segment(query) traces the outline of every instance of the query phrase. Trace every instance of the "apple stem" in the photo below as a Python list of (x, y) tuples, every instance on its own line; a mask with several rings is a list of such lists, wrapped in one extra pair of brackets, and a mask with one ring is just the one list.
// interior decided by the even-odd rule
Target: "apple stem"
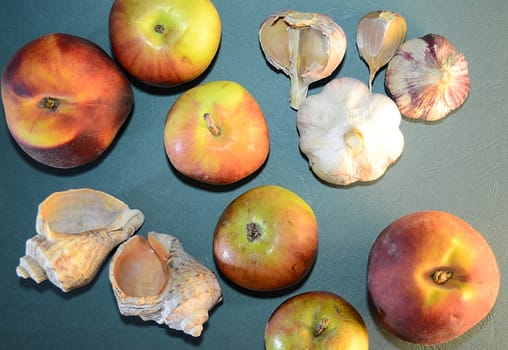
[(56, 111), (58, 108), (61, 102), (57, 99), (52, 97), (43, 97), (39, 102), (38, 107), (44, 109), (46, 109), (52, 112)]
[(206, 121), (208, 128), (210, 131), (214, 136), (218, 136), (221, 134), (221, 130), (219, 128), (215, 123), (208, 112), (203, 115), (203, 119)]
[(249, 242), (252, 242), (257, 239), (261, 236), (261, 231), (259, 226), (255, 223), (249, 223), (246, 225), (247, 233), (247, 238)]
[(323, 318), (319, 320), (319, 321), (314, 332), (314, 336), (316, 337), (320, 335), (327, 327), (329, 325), (330, 321), (328, 318)]
[(447, 282), (453, 276), (453, 272), (445, 270), (437, 270), (433, 272), (432, 277), (433, 280), (436, 284), (441, 285)]

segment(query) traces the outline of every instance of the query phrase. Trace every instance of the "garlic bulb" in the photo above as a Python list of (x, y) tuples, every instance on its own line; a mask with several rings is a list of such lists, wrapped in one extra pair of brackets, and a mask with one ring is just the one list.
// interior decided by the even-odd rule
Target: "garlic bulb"
[(467, 61), (463, 54), (457, 51), (454, 47), (445, 37), (434, 34), (429, 34), (422, 37), (409, 40), (400, 46), (396, 54), (388, 64), (385, 80), (385, 85), (389, 94), (393, 97), (403, 115), (408, 118), (435, 121), (443, 118), (464, 103), (469, 93), (470, 84)]
[(345, 34), (341, 27), (328, 16), (317, 13), (309, 13), (287, 10), (280, 12), (274, 13), (265, 19), (259, 30), (259, 39), (261, 47), (268, 62), (277, 69), (282, 71), (290, 77), (291, 84), (290, 93), (290, 106), (297, 110), (306, 97), (309, 85), (314, 82), (330, 76), (343, 60), (347, 44)]
[(404, 40), (407, 32), (407, 25), (405, 20), (400, 14), (384, 10), (372, 11), (363, 16), (360, 20), (357, 27), (356, 42), (360, 55), (365, 61), (369, 68), (369, 89), (372, 89), (372, 83), (377, 72), (388, 63)]
[(400, 113), (395, 103), (390, 98), (383, 94), (371, 93), (366, 84), (356, 79), (350, 78), (341, 78), (333, 80), (326, 84), (322, 91), (318, 94), (307, 97), (297, 113), (297, 126), (300, 136), (299, 144), (302, 152), (307, 156), (312, 171), (321, 179), (329, 183), (339, 185), (347, 185), (359, 181), (371, 181), (380, 178), (389, 166), (396, 161), (402, 152), (404, 144), (404, 139), (399, 127), (401, 120)]

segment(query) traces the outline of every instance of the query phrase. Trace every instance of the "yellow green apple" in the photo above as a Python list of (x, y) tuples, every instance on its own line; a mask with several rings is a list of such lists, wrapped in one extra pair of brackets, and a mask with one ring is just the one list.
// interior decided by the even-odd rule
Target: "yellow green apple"
[(127, 72), (137, 79), (145, 84), (164, 87), (175, 86), (194, 79), (201, 75), (210, 65), (218, 50), (221, 37), (221, 22), (219, 14), (213, 3), (209, 0), (115, 0), (110, 11), (109, 22), (109, 30), (112, 50), (115, 57)]
[(360, 314), (348, 301), (335, 293), (324, 291), (312, 291), (302, 293), (289, 298), (279, 305), (274, 311), (270, 317), (265, 328), (264, 338), (266, 350), (290, 350), (304, 349), (327, 350), (331, 349), (338, 350), (367, 350), (369, 346), (368, 330)]
[(252, 174), (260, 168), (268, 157), (269, 149), (269, 133), (264, 114), (254, 97), (241, 84), (231, 81), (213, 81), (199, 85), (184, 92), (174, 103), (168, 112), (164, 128), (164, 142), (167, 155), (172, 165), (180, 172), (188, 177), (201, 182), (217, 185), (231, 184), (243, 179)]
[(213, 239), (213, 251), (216, 263), (220, 271), (227, 279), (244, 288), (256, 291), (272, 291), (285, 289), (294, 285), (302, 280), (309, 272), (316, 258), (318, 247), (318, 225), (312, 208), (296, 193), (283, 187), (274, 185), (263, 185), (251, 189), (245, 192), (232, 201), (225, 209), (217, 222)]
[(443, 343), (460, 336), (487, 316), (495, 304), (500, 286), (500, 275), (496, 259), (490, 246), (481, 234), (459, 217), (443, 211), (419, 211), (399, 218), (386, 227), (374, 242), (370, 252), (368, 266), (368, 291), (376, 314), (380, 322), (395, 335), (409, 342), (429, 345)]
[(131, 111), (134, 99), (132, 90), (127, 79), (113, 60), (99, 46), (86, 39), (65, 33), (55, 33), (42, 36), (28, 43), (16, 52), (3, 71), (1, 81), (2, 99), (8, 128), (13, 138), (28, 155), (42, 164), (58, 168), (73, 168), (90, 162), (96, 159), (108, 148)]

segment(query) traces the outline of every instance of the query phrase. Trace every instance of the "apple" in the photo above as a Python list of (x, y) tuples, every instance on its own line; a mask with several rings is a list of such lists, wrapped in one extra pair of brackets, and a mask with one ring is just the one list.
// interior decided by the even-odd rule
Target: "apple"
[(500, 275), (496, 259), (489, 245), (480, 233), (463, 220), (452, 214), (440, 211), (420, 211), (405, 216), (396, 220), (385, 228), (375, 241), (370, 252), (368, 266), (368, 291), (374, 308), (380, 322), (391, 332), (402, 339), (414, 343), (429, 345), (443, 343), (458, 337), (463, 334), (489, 314), (496, 301), (500, 285)]
[(285, 188), (274, 185), (263, 185), (248, 190), (229, 203), (218, 220), (214, 233), (213, 242), (213, 250), (215, 261), (221, 273), (231, 281), (244, 288), (255, 291), (273, 291), (285, 289), (301, 281), (310, 270), (317, 254), (318, 244), (318, 225), (312, 208), (297, 194)]
[(325, 291), (312, 291), (299, 294), (288, 299), (279, 305), (271, 315), (265, 329), (264, 337), (266, 350), (299, 349), (323, 349), (346, 350), (367, 350), (369, 346), (368, 332), (365, 324), (361, 316), (355, 308), (343, 298), (333, 293)]
[(112, 50), (115, 57), (128, 73), (145, 84), (162, 87), (168, 87), (175, 86), (194, 79), (202, 74), (208, 67), (217, 53), (221, 37), (221, 21), (217, 10), (212, 2), (208, 0), (116, 0), (111, 7), (109, 21), (109, 31)]
[(127, 118), (132, 108), (134, 100), (133, 93), (128, 81), (114, 61), (98, 46), (89, 40), (73, 35), (61, 33), (53, 33), (38, 38), (28, 43), (16, 52), (6, 66), (1, 78), (2, 99), (8, 128), (13, 138), (28, 155), (42, 164), (57, 168), (73, 168), (90, 162), (98, 158), (110, 145)]
[(164, 142), (167, 155), (172, 165), (181, 173), (195, 180), (209, 184), (220, 185), (232, 184), (250, 175), (260, 168), (268, 157), (269, 149), (269, 132), (262, 110), (253, 96), (240, 84), (230, 81), (212, 81), (192, 88), (180, 95), (168, 112), (164, 128)]

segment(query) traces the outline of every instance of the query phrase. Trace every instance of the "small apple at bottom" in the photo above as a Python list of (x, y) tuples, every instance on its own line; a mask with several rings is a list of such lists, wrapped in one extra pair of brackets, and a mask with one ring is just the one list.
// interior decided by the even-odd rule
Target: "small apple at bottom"
[(99, 46), (86, 39), (65, 33), (54, 33), (37, 38), (18, 50), (8, 63), (1, 77), (2, 97), (8, 129), (19, 146), (31, 157), (41, 163), (56, 168), (73, 168), (90, 162), (98, 158), (110, 145), (131, 111), (134, 99), (132, 90), (127, 79), (113, 60)]
[(368, 330), (360, 314), (350, 303), (343, 298), (333, 293), (324, 291), (312, 291), (299, 294), (288, 299), (278, 306), (272, 314), (265, 328), (264, 338), (266, 350), (330, 349), (339, 350), (367, 350), (369, 346)]
[(263, 112), (254, 97), (241, 85), (232, 81), (212, 81), (195, 87), (184, 92), (175, 102), (168, 112), (164, 128), (164, 138), (165, 150), (172, 165), (181, 173), (195, 180), (209, 184), (220, 185), (231, 184), (243, 179), (252, 174), (260, 168), (268, 157), (269, 149), (269, 132)]
[(500, 275), (496, 259), (489, 245), (482, 235), (463, 220), (452, 214), (440, 211), (423, 211), (410, 214), (396, 220), (386, 227), (373, 244), (370, 252), (368, 266), (368, 289), (373, 306), (382, 325), (398, 337), (410, 342), (429, 345), (443, 343), (460, 336), (487, 316), (496, 302), (500, 285)]
[(213, 237), (213, 251), (216, 263), (221, 273), (227, 278), (241, 287), (256, 291), (269, 291), (280, 290), (292, 286), (302, 280), (310, 270), (317, 255), (318, 243), (318, 225), (312, 208), (297, 194), (285, 188), (274, 185), (263, 185), (249, 190), (240, 195), (227, 206), (218, 220)]
[(126, 71), (143, 83), (155, 86), (170, 87), (195, 79), (205, 71), (211, 63), (219, 47), (221, 36), (221, 21), (217, 10), (211, 0), (115, 0), (110, 11), (109, 22), (109, 30), (113, 54)]

